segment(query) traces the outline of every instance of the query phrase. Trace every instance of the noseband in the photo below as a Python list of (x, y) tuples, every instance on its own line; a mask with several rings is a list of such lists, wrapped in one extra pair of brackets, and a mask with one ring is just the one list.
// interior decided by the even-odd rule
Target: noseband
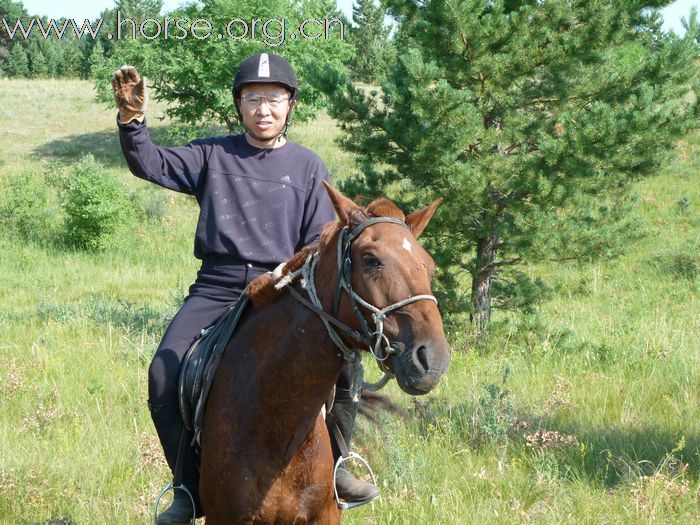
[[(311, 256), (300, 270), (303, 286), (309, 295), (311, 302), (302, 297), (292, 286), (288, 288), (295, 298), (318, 314), (323, 322), (331, 338), (341, 352), (346, 362), (354, 365), (356, 369), (356, 377), (362, 378), (360, 350), (348, 347), (338, 333), (336, 327), (358, 342), (368, 346), (379, 367), (384, 373), (384, 377), (376, 383), (363, 385), (366, 390), (379, 390), (393, 377), (385, 362), (392, 354), (396, 353), (384, 331), (384, 321), (389, 313), (402, 307), (420, 300), (429, 300), (437, 304), (437, 300), (433, 295), (427, 294), (412, 296), (380, 309), (363, 299), (352, 287), (352, 272), (351, 249), (352, 244), (366, 228), (379, 223), (393, 223), (411, 231), (406, 223), (398, 219), (387, 217), (374, 217), (363, 222), (350, 231), (346, 226), (340, 232), (338, 243), (338, 269), (336, 282), (332, 316), (324, 311), (315, 288), (315, 269), (318, 259), (318, 252)], [(353, 313), (362, 329), (358, 332), (338, 320), (341, 296), (343, 290), (347, 291)], [(371, 312), (375, 327), (371, 329), (360, 307)], [(361, 382), (352, 389), (357, 394), (362, 386)]]

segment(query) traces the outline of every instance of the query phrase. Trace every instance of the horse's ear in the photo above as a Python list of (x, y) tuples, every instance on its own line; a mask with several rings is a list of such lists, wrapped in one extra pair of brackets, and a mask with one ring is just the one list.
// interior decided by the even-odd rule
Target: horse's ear
[(322, 180), (324, 185), (339, 218), (342, 224), (345, 226), (349, 225), (353, 212), (359, 210), (359, 206), (350, 199), (346, 197), (341, 193), (333, 188), (326, 180)]
[(439, 198), (428, 206), (411, 214), (406, 217), (406, 224), (410, 227), (411, 231), (417, 239), (421, 234), (431, 219), (436, 210), (443, 200), (442, 198)]

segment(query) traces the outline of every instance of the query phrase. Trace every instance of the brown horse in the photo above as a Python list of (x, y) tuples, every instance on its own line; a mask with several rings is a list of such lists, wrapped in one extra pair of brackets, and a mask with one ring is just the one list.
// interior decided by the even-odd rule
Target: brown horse
[[(296, 297), (310, 297), (297, 280), (278, 291), (272, 276), (263, 276), (251, 289), (252, 308), (248, 309), (222, 357), (207, 404), (203, 427), (200, 493), (208, 524), (338, 524), (341, 516), (333, 492), (333, 461), (330, 442), (321, 411), (345, 362), (344, 353), (332, 339), (318, 312), (301, 303)], [(407, 217), (389, 200), (379, 199), (364, 209), (326, 185), (340, 220), (325, 228), (318, 247), (307, 248), (286, 264), (285, 273), (313, 262), (320, 306), (340, 323), (328, 323), (342, 346), (358, 350), (363, 347), (353, 339), (369, 340), (357, 333), (370, 335), (374, 352), (408, 394), (425, 394), (435, 387), (449, 364), (450, 350), (444, 335), (440, 313), (430, 292), (435, 263), (416, 240), (431, 218), (440, 201)], [(335, 293), (334, 282), (347, 291)], [(367, 333), (367, 325), (377, 325), (378, 329)], [(296, 295), (288, 293), (294, 286)]]

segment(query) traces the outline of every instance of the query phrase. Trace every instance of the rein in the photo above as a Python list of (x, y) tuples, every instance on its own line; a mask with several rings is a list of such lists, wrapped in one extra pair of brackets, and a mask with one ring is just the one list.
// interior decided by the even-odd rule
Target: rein
[[(318, 252), (311, 255), (299, 270), (285, 279), (284, 287), (301, 275), (301, 285), (308, 293), (310, 301), (306, 300), (292, 285), (287, 287), (293, 297), (320, 317), (334, 343), (339, 349), (345, 361), (355, 367), (355, 383), (351, 388), (354, 398), (359, 398), (359, 394), (362, 389), (373, 391), (380, 390), (393, 376), (385, 362), (392, 354), (396, 353), (384, 331), (384, 321), (389, 313), (402, 307), (420, 300), (430, 300), (437, 304), (437, 300), (433, 295), (427, 294), (412, 296), (380, 309), (363, 299), (352, 287), (352, 278), (351, 245), (365, 229), (379, 223), (391, 223), (410, 229), (406, 223), (398, 219), (387, 217), (374, 217), (363, 222), (352, 230), (345, 227), (340, 232), (338, 243), (338, 269), (332, 315), (324, 311), (315, 286), (315, 270), (318, 259)], [(367, 346), (377, 362), (379, 367), (384, 373), (384, 377), (374, 384), (362, 383), (363, 372), (361, 364), (361, 350), (348, 347), (338, 333), (338, 329), (357, 342)], [(361, 327), (360, 332), (341, 322), (338, 318), (341, 295), (344, 289), (348, 294), (353, 312)], [(370, 311), (375, 327), (371, 329), (362, 312), (361, 307)]]

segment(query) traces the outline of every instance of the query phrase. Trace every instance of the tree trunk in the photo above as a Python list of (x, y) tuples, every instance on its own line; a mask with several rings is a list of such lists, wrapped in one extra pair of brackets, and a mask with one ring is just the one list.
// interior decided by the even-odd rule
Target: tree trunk
[(472, 325), (475, 329), (475, 334), (478, 338), (485, 334), (487, 325), (490, 319), (491, 311), (491, 286), (493, 275), (494, 277), (496, 249), (498, 241), (498, 233), (492, 232), (483, 238), (477, 239), (477, 256), (475, 266), (472, 275), (472, 292), (471, 296), (472, 306), (472, 310), (470, 317)]
[(228, 116), (224, 116), (223, 119), (225, 122), (228, 129), (229, 134), (233, 135), (236, 131), (238, 120), (230, 117)]

